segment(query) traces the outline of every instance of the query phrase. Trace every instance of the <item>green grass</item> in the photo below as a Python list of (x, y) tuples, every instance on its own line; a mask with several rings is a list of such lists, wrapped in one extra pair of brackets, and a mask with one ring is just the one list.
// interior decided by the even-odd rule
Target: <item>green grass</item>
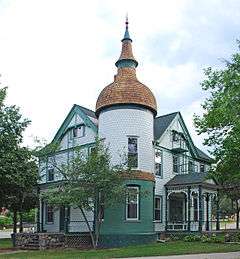
[(137, 257), (146, 256), (169, 255), (200, 253), (227, 252), (236, 251), (240, 251), (240, 246), (237, 244), (221, 244), (211, 243), (191, 242), (175, 241), (177, 242), (159, 243), (150, 244), (148, 245), (134, 246), (122, 248), (108, 249), (96, 250), (92, 250), (84, 251), (71, 249), (63, 250), (34, 251), (22, 252), (14, 254), (4, 255), (0, 256), (0, 258), (16, 258), (20, 259), (22, 258), (26, 259), (37, 258), (55, 258), (62, 259), (67, 258), (71, 259), (82, 258), (101, 258), (124, 257)]
[(0, 250), (3, 249), (12, 248), (12, 243), (11, 239), (0, 239)]

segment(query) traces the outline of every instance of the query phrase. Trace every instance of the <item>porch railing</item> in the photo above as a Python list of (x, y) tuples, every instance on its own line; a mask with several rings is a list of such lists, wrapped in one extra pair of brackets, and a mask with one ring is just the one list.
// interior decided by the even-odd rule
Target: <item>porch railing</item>
[[(199, 222), (197, 221), (182, 221), (177, 222), (167, 222), (167, 230), (170, 231), (188, 231), (189, 229), (189, 224), (190, 226), (190, 231), (199, 231)], [(207, 221), (202, 221), (201, 227), (202, 225), (202, 231), (216, 231), (217, 229), (217, 221), (215, 220), (211, 220)], [(220, 227), (219, 230), (227, 230), (236, 229), (236, 222), (231, 222), (222, 220), (221, 219), (219, 223)]]

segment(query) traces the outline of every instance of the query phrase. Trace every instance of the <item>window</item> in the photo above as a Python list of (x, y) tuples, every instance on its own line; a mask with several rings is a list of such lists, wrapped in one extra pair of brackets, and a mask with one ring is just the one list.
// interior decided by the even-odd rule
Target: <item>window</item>
[(179, 165), (179, 157), (177, 155), (173, 155), (173, 171), (174, 173), (178, 173), (179, 169), (178, 171)]
[(179, 140), (179, 136), (177, 132), (175, 131), (173, 131), (172, 134), (172, 140), (174, 141), (178, 141)]
[(71, 129), (70, 133), (70, 137), (71, 139), (74, 138), (79, 138), (84, 136), (85, 134), (85, 125), (80, 125), (78, 126), (77, 126)]
[(89, 155), (95, 152), (96, 152), (96, 147), (90, 147), (89, 150)]
[(138, 145), (137, 140), (139, 140), (135, 137), (129, 137), (128, 140), (128, 163), (129, 167), (136, 168), (138, 167)]
[(158, 221), (162, 221), (162, 197), (155, 197), (154, 206), (154, 220)]
[(198, 198), (196, 197), (193, 198), (193, 202), (194, 216), (194, 221), (198, 221)]
[(200, 164), (200, 173), (204, 173), (205, 171), (205, 165), (204, 164)]
[(128, 187), (128, 192), (126, 200), (126, 220), (138, 220), (139, 218), (139, 188), (137, 187)]
[(160, 176), (162, 176), (162, 151), (160, 150), (156, 150), (155, 153), (155, 175)]
[(47, 174), (47, 181), (54, 181), (54, 168), (49, 168)]
[(50, 206), (46, 204), (46, 223), (53, 223), (54, 221), (54, 213), (53, 206)]
[(194, 173), (194, 165), (193, 161), (189, 160), (188, 165), (189, 173)]

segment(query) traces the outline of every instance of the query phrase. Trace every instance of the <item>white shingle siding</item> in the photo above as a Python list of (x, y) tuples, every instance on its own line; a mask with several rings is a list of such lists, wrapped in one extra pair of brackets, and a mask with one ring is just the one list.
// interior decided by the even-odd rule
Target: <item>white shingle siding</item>
[(99, 120), (99, 137), (105, 139), (105, 144), (109, 146), (109, 150), (112, 157), (112, 164), (118, 164), (122, 161), (119, 155), (127, 154), (128, 138), (130, 136), (138, 136), (138, 169), (144, 171), (154, 173), (154, 166), (153, 129), (153, 114), (147, 110), (128, 109), (118, 109), (110, 110), (100, 113)]

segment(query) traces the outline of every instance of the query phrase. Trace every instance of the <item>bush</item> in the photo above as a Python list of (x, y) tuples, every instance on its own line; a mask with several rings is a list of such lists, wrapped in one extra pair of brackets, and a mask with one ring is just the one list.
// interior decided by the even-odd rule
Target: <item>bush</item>
[(193, 235), (188, 235), (183, 238), (184, 241), (187, 242), (194, 242), (202, 240), (200, 239), (202, 238), (198, 235), (192, 234)]
[(8, 226), (9, 224), (10, 226), (13, 222), (12, 223), (12, 218), (3, 216), (0, 216), (0, 227), (1, 229)]
[(221, 239), (214, 234), (210, 236), (206, 235), (201, 235), (203, 236), (193, 234), (192, 235), (188, 235), (183, 238), (184, 241), (187, 242), (195, 242), (200, 241), (204, 243), (221, 243), (222, 241)]

